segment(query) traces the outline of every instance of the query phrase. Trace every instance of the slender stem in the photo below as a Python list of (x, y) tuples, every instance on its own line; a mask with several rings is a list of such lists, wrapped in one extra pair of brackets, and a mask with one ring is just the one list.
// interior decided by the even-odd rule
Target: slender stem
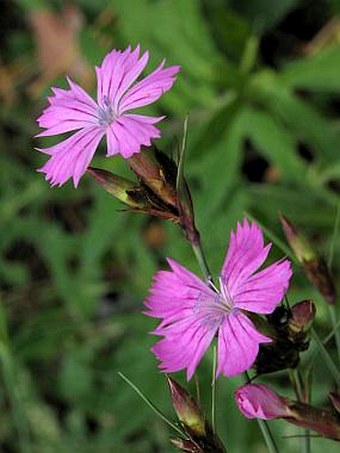
[(207, 283), (210, 284), (212, 280), (211, 274), (208, 265), (207, 261), (200, 242), (196, 243), (198, 244), (191, 244), (194, 253), (201, 270)]
[[(290, 370), (290, 376), (298, 401), (306, 402), (304, 396), (304, 392), (301, 380), (301, 377), (299, 372), (298, 369), (292, 369), (294, 370)], [(302, 429), (301, 446), (301, 452), (304, 453), (310, 453), (311, 449), (310, 433), (308, 429)]]
[(298, 401), (302, 401), (302, 393), (303, 395), (302, 387), (299, 375), (298, 374), (297, 369), (289, 369), (289, 375), (293, 388), (296, 398)]
[(311, 332), (311, 333), (313, 337), (316, 342), (319, 349), (329, 370), (337, 384), (338, 388), (340, 388), (340, 373), (338, 369), (335, 365), (332, 359), (316, 333), (312, 327)]
[[(329, 270), (331, 271), (334, 255), (335, 245), (337, 236), (339, 231), (340, 221), (340, 197), (337, 204), (335, 221), (334, 226), (333, 233), (330, 245), (327, 263)], [(334, 334), (337, 351), (338, 361), (340, 365), (340, 331), (334, 327), (337, 325), (337, 316), (335, 306), (328, 304), (329, 312), (330, 317), (333, 328), (335, 329)]]
[(337, 327), (337, 316), (336, 312), (335, 305), (332, 305), (328, 304), (329, 313), (331, 321), (332, 326), (334, 330), (334, 335), (337, 352), (337, 354), (339, 365), (340, 363), (340, 333), (339, 329), (335, 328)]
[(322, 342), (325, 347), (328, 342), (329, 342), (334, 335), (336, 331), (340, 328), (340, 319), (339, 319), (336, 324), (330, 332), (323, 340)]
[(217, 348), (215, 343), (213, 346), (213, 360), (212, 377), (211, 388), (212, 386), (211, 392), (212, 390), (211, 399), (211, 420), (212, 428), (213, 432), (215, 432), (216, 422), (215, 424), (216, 408), (216, 380), (217, 360)]
[(199, 378), (196, 373), (194, 376), (194, 377), (196, 392), (196, 400), (199, 406), (201, 405), (201, 400), (200, 389), (200, 385)]
[(270, 430), (268, 424), (265, 420), (259, 419), (257, 419), (257, 421), (261, 430), (262, 434), (264, 438), (269, 452), (272, 453), (278, 453), (279, 451), (275, 443), (274, 439)]
[(185, 433), (174, 423), (170, 420), (152, 403), (150, 399), (143, 394), (140, 389), (127, 378), (123, 373), (119, 372), (118, 371), (118, 375), (132, 388), (149, 407), (166, 423), (172, 428), (176, 431), (182, 436), (186, 437)]
[(332, 238), (329, 251), (327, 263), (329, 269), (331, 269), (333, 261), (334, 253), (336, 238), (338, 233), (340, 222), (340, 197), (337, 204), (337, 207), (336, 216), (335, 220)]
[[(256, 419), (261, 431), (267, 447), (269, 452), (272, 453), (279, 453), (279, 451), (275, 443), (275, 441), (272, 434), (268, 424), (266, 420), (263, 420), (258, 418)], [(251, 380), (249, 375), (247, 371), (244, 374), (246, 383), (248, 384)]]

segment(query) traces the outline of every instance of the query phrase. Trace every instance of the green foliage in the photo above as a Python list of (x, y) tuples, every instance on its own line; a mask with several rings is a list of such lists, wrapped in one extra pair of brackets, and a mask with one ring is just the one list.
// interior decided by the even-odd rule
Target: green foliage
[[(123, 371), (170, 418), (174, 419), (164, 377), (158, 372), (156, 360), (149, 350), (156, 339), (149, 334), (156, 324), (142, 315), (143, 302), (155, 271), (166, 266), (164, 257), (171, 256), (199, 274), (192, 252), (178, 228), (127, 212), (119, 212), (124, 208), (85, 177), (76, 191), (72, 186), (51, 189), (36, 170), (46, 158), (32, 149), (41, 142), (32, 138), (38, 130), (34, 122), (45, 102), (45, 95), (56, 80), (43, 83), (40, 99), (34, 98), (25, 87), (38, 71), (32, 32), (28, 27), (24, 30), (14, 29), (9, 34), (6, 64), (30, 69), (15, 83), (16, 97), (9, 106), (1, 105), (0, 156), (1, 177), (0, 182), (0, 279), (2, 284), (0, 314), (0, 352), (1, 374), (0, 401), (0, 443), (4, 450), (23, 452), (172, 452), (168, 429), (116, 374)], [(222, 263), (230, 231), (247, 211), (283, 242), (277, 216), (280, 210), (313, 237), (322, 253), (328, 251), (336, 216), (340, 171), (340, 130), (334, 106), (340, 90), (340, 49), (338, 44), (327, 45), (310, 56), (296, 56), (296, 47), (285, 53), (276, 52), (278, 67), (267, 64), (261, 44), (264, 35), (279, 32), (279, 25), (299, 3), (293, 0), (236, 2), (183, 0), (114, 0), (106, 1), (74, 0), (85, 17), (79, 40), (82, 55), (87, 62), (97, 65), (108, 48), (139, 44), (150, 51), (152, 65), (156, 66), (165, 56), (169, 64), (181, 64), (182, 70), (174, 89), (147, 111), (168, 116), (162, 124), (163, 138), (158, 145), (175, 153), (174, 139), (180, 141), (185, 115), (189, 115), (188, 145), (185, 170), (192, 192), (197, 221), (210, 265), (217, 276)], [(240, 381), (219, 379), (217, 417), (220, 434), (232, 452), (259, 451), (264, 448), (256, 426), (244, 419), (237, 410), (231, 396)], [(45, 7), (59, 12), (61, 2), (18, 0), (7, 13), (10, 17), (25, 17), (28, 10)], [(94, 165), (131, 177), (122, 158), (108, 159), (99, 151)], [(211, 359), (209, 355), (200, 366), (202, 401), (209, 405)], [(292, 302), (312, 294), (301, 273), (297, 272), (290, 295)], [(273, 427), (277, 436), (295, 436), (299, 431), (279, 422)], [(334, 270), (337, 278), (340, 267), (340, 238), (334, 240)], [(283, 439), (283, 451), (296, 452), (299, 446), (297, 439)], [(330, 330), (321, 299), (316, 299), (324, 332)], [(322, 404), (326, 399), (327, 386), (323, 383), (315, 392), (314, 398)], [(314, 15), (311, 1), (304, 13)], [(317, 361), (316, 373), (321, 373), (322, 365)], [(277, 384), (282, 382), (279, 376), (271, 379)], [(152, 237), (153, 226), (157, 227), (156, 238)], [(315, 440), (315, 451), (322, 444)], [(283, 384), (282, 393), (289, 391)]]

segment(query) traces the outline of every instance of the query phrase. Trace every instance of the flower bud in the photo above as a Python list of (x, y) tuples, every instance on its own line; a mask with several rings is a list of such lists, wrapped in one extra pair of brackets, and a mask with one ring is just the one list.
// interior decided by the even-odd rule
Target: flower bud
[(87, 173), (102, 187), (109, 193), (118, 199), (132, 208), (144, 209), (148, 206), (147, 200), (140, 191), (137, 185), (133, 182), (121, 177), (115, 175), (108, 171), (101, 169), (89, 167)]
[(307, 429), (313, 430), (324, 437), (340, 441), (340, 417), (332, 412), (317, 408), (308, 404), (291, 400), (287, 398), (282, 397), (266, 386), (261, 384), (248, 384), (239, 388), (235, 393), (236, 401), (240, 410), (246, 418), (252, 418), (268, 419), (279, 418), (283, 418), (288, 422)]
[(333, 406), (338, 413), (340, 414), (340, 395), (334, 392), (330, 392), (329, 397)]
[(166, 220), (169, 220), (176, 224), (180, 223), (177, 211), (170, 206), (165, 205), (163, 201), (157, 197), (157, 195), (151, 192), (147, 186), (142, 183), (139, 185), (129, 180), (115, 175), (105, 170), (90, 167), (87, 172), (95, 181), (109, 193), (131, 208), (135, 212), (146, 214)]
[(298, 233), (294, 225), (284, 215), (280, 214), (279, 216), (284, 233), (288, 242), (295, 254), (297, 258), (300, 263), (307, 262), (317, 258), (316, 253), (312, 247), (309, 242), (302, 234)]
[(169, 387), (171, 395), (173, 406), (179, 419), (183, 424), (184, 426), (189, 428), (191, 433), (194, 433), (195, 436), (203, 437), (206, 432), (206, 427), (204, 415), (196, 402), (186, 390), (175, 381), (171, 378), (167, 377)]
[(276, 394), (275, 392), (265, 385), (261, 384), (246, 384), (236, 390), (235, 397), (238, 407), (245, 417), (250, 418), (270, 419), (283, 417), (287, 417), (291, 414), (286, 403), (286, 399)]
[(154, 158), (150, 157), (151, 151), (149, 149), (146, 153), (144, 149), (139, 153), (135, 154), (127, 160), (131, 168), (136, 175), (138, 179), (142, 181), (162, 202), (177, 210), (176, 176), (177, 172), (177, 168), (174, 162), (163, 153), (155, 149), (154, 152)]
[(307, 335), (315, 318), (316, 310), (314, 303), (310, 300), (304, 300), (294, 305), (291, 309), (291, 317), (288, 323), (288, 331), (289, 337), (294, 344), (297, 344), (305, 341)]
[(280, 214), (280, 219), (282, 227), (288, 242), (290, 245), (302, 267), (307, 277), (310, 281), (320, 292), (329, 304), (334, 304), (336, 299), (336, 291), (333, 280), (331, 276), (328, 268), (323, 258), (319, 256), (305, 236), (298, 232), (294, 225), (284, 216)]
[(204, 450), (192, 440), (187, 440), (176, 438), (178, 439), (171, 439), (172, 444), (178, 449), (188, 453), (204, 453)]

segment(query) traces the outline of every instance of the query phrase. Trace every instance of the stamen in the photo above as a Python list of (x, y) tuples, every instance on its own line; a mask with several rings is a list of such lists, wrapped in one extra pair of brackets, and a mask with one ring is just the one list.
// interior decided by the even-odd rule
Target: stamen
[(113, 109), (109, 99), (108, 96), (104, 95), (103, 100), (104, 108), (99, 106), (97, 111), (98, 113), (98, 121), (100, 125), (105, 126), (112, 124), (112, 122), (116, 120), (118, 116), (117, 115), (115, 111)]
[(197, 297), (196, 303), (193, 309), (193, 313), (199, 318), (201, 324), (210, 328), (216, 328), (220, 326), (223, 321), (224, 317), (229, 313), (229, 306), (225, 302), (221, 293), (217, 291), (214, 295), (204, 292), (200, 292)]
[(227, 287), (225, 286), (221, 277), (219, 277), (219, 280), (220, 290), (223, 297), (223, 301), (224, 301), (226, 306), (230, 309), (232, 308), (232, 299), (230, 295), (229, 294)]

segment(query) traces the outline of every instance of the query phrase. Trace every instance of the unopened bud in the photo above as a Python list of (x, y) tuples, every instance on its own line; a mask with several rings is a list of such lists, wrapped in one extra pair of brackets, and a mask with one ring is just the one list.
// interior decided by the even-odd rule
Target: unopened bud
[(298, 426), (316, 431), (321, 436), (340, 441), (340, 419), (338, 415), (328, 411), (303, 403), (295, 401), (282, 397), (265, 385), (259, 384), (247, 384), (236, 391), (235, 395), (238, 406), (242, 413), (248, 418), (257, 418), (264, 419), (283, 418), (288, 422)]
[(336, 291), (333, 280), (331, 276), (328, 268), (323, 258), (319, 256), (305, 236), (298, 232), (294, 225), (284, 216), (280, 214), (280, 219), (282, 227), (288, 242), (290, 245), (302, 267), (307, 277), (310, 281), (320, 292), (329, 304), (334, 304), (336, 299)]
[(313, 321), (315, 317), (316, 311), (315, 304), (310, 300), (305, 300), (295, 304), (291, 309), (291, 317), (288, 324), (289, 331), (300, 333), (309, 331)]
[(176, 211), (169, 206), (165, 205), (163, 201), (157, 197), (157, 195), (151, 192), (146, 185), (141, 184), (139, 185), (129, 180), (115, 175), (105, 170), (90, 167), (87, 172), (95, 181), (109, 193), (131, 208), (132, 211), (149, 215), (166, 220), (169, 220), (176, 224), (180, 224), (180, 220)]
[(180, 438), (176, 439), (171, 439), (172, 444), (181, 451), (189, 453), (204, 453), (204, 450), (193, 441), (191, 440), (178, 439)]
[(300, 263), (307, 262), (311, 261), (317, 258), (317, 255), (313, 248), (310, 244), (306, 237), (299, 233), (293, 224), (284, 215), (280, 214), (279, 216), (284, 233), (288, 242), (295, 254), (297, 258)]
[(176, 182), (176, 164), (164, 154), (157, 150), (154, 153), (154, 159), (151, 155), (150, 150), (146, 151), (143, 148), (142, 151), (134, 155), (128, 159), (128, 163), (138, 179), (142, 181), (160, 200), (176, 209), (177, 209), (177, 198), (175, 182)]
[(132, 208), (145, 209), (148, 203), (145, 197), (141, 194), (139, 189), (134, 182), (130, 181), (129, 180), (115, 175), (108, 171), (101, 169), (89, 167), (87, 173), (102, 187), (109, 193), (125, 204)]
[(188, 392), (174, 380), (168, 377), (167, 378), (172, 400), (173, 406), (180, 421), (182, 422), (184, 426), (189, 428), (192, 433), (196, 436), (203, 437), (206, 431), (206, 427), (204, 415), (196, 402)]
[(338, 413), (340, 414), (340, 395), (334, 392), (331, 392), (329, 395), (329, 397), (333, 406)]
[(237, 389), (235, 393), (235, 397), (238, 407), (245, 417), (250, 418), (258, 418), (267, 420), (276, 418), (289, 417), (290, 412), (285, 399), (277, 394), (267, 386), (262, 384), (247, 384)]

